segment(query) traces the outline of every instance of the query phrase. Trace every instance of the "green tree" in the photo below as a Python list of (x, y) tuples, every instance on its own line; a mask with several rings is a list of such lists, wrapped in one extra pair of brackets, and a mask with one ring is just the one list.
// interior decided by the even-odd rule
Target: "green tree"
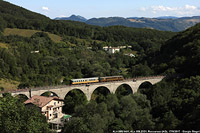
[(4, 88), (0, 86), (0, 91), (4, 91)]
[[(140, 95), (136, 94), (132, 97), (134, 97), (133, 99), (130, 95), (128, 96), (123, 97), (120, 101), (121, 109), (120, 117), (123, 121), (125, 125), (127, 130), (142, 129), (154, 129), (154, 125), (155, 125), (153, 121), (152, 122), (152, 117), (150, 113), (150, 104), (148, 100), (146, 100), (146, 97), (141, 94)], [(139, 97), (143, 96), (141, 97), (143, 98), (139, 98)], [(140, 100), (136, 100), (139, 99), (141, 99)], [(142, 102), (141, 100), (142, 99)]]
[(148, 76), (152, 74), (153, 73), (151, 69), (146, 65), (139, 64), (134, 66), (131, 68), (132, 77), (141, 76)]
[(35, 133), (42, 132), (49, 132), (48, 125), (48, 124), (46, 121), (45, 116), (43, 116), (39, 110), (35, 108), (30, 108), (32, 109), (25, 107), (25, 105), (24, 104), (20, 102), (16, 99), (8, 95), (7, 96), (0, 99), (0, 128), (1, 132), (9, 133), (12, 132), (26, 132), (30, 133), (35, 132)]
[(63, 130), (61, 131), (64, 133), (90, 133), (90, 129), (88, 129), (87, 125), (83, 120), (82, 118), (76, 117), (77, 118), (72, 118), (70, 121), (66, 122)]
[(63, 108), (63, 112), (65, 113), (72, 114), (74, 113), (75, 109), (78, 105), (85, 105), (87, 103), (87, 99), (85, 95), (86, 94), (84, 94), (79, 90), (73, 90), (69, 92), (66, 96), (64, 100), (64, 104), (65, 104)]
[(131, 88), (129, 88), (131, 87), (125, 84), (120, 86), (119, 86), (116, 91), (116, 95), (119, 97), (122, 97), (133, 93)]
[(91, 97), (91, 99), (96, 101), (98, 103), (104, 102), (106, 100), (106, 96), (110, 93), (108, 89), (105, 87), (97, 87), (99, 88), (95, 89)]

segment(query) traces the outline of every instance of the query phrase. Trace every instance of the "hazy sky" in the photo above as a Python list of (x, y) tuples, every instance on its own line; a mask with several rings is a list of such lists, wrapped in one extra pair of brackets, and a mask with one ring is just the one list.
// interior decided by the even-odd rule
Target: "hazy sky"
[(43, 14), (51, 18), (69, 16), (73, 14), (82, 16), (88, 19), (90, 18), (97, 17), (95, 18), (102, 17), (111, 17), (115, 16), (124, 17), (147, 17), (170, 16), (176, 16), (180, 17), (187, 16), (199, 16), (200, 14), (200, 0), (5, 0), (7, 1), (35, 12)]

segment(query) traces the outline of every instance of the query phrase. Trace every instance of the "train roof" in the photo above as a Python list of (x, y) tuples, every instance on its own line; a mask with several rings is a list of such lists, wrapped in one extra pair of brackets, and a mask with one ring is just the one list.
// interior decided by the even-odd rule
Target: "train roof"
[(94, 79), (98, 79), (98, 77), (93, 77), (89, 78), (85, 78), (75, 79), (71, 79), (71, 81), (73, 81), (83, 80)]

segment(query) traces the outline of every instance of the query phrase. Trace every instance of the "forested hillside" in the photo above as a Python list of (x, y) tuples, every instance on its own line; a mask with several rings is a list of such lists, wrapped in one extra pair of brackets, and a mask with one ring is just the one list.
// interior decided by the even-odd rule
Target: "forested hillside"
[[(158, 56), (154, 59), (154, 70), (159, 73), (164, 73), (169, 75), (173, 75), (167, 82), (163, 82), (159, 84), (154, 86), (153, 89), (145, 92), (149, 98), (152, 102), (152, 108), (153, 116), (161, 120), (166, 119), (166, 115), (171, 123), (169, 128), (173, 127), (177, 129), (200, 129), (198, 125), (199, 125), (200, 119), (199, 115), (200, 111), (199, 109), (200, 103), (199, 101), (200, 97), (200, 83), (199, 58), (200, 50), (199, 52), (200, 42), (200, 24), (196, 25), (180, 33), (169, 40), (162, 46)], [(163, 102), (157, 102), (161, 100)], [(155, 98), (155, 93), (157, 95)]]
[[(197, 25), (185, 31), (180, 33), (169, 40), (162, 46), (160, 51), (153, 53), (156, 55), (147, 55), (143, 60), (147, 62), (156, 73), (160, 74), (162, 73), (167, 75), (166, 79), (152, 86), (149, 84), (144, 84), (140, 87), (138, 92), (132, 95), (124, 96), (118, 95), (108, 95), (104, 98), (98, 99), (97, 102), (91, 102), (85, 105), (77, 105), (74, 110), (73, 119), (63, 127), (63, 132), (91, 132), (95, 131), (102, 132), (109, 132), (121, 130), (132, 131), (139, 130), (174, 130), (178, 131), (187, 130), (200, 130), (199, 123), (200, 125), (200, 86), (199, 55), (200, 38), (199, 34), (200, 28), (200, 24)], [(74, 128), (76, 124), (78, 127)]]
[(200, 24), (198, 24), (193, 27), (186, 30), (187, 31), (182, 32), (175, 36), (171, 39), (166, 42), (165, 45), (162, 46), (158, 56), (155, 58), (155, 62), (157, 62), (158, 66), (156, 66), (158, 74), (160, 72), (171, 73), (171, 74), (175, 73), (179, 74), (178, 73), (185, 75), (183, 76), (192, 76), (199, 75), (199, 60), (200, 48), (199, 50), (200, 44)]
[[(146, 76), (158, 74), (162, 74), (167, 76), (163, 81), (153, 86), (147, 83), (142, 84), (136, 94), (130, 94), (127, 86), (118, 87), (122, 90), (111, 95), (100, 88), (100, 92), (95, 92), (91, 101), (87, 101), (85, 96), (80, 92), (72, 91), (65, 97), (63, 113), (69, 113), (73, 116), (71, 120), (64, 125), (63, 132), (112, 132), (117, 130), (134, 131), (138, 129), (145, 130), (170, 130), (174, 129), (181, 130), (200, 130), (200, 74), (199, 70), (200, 40), (200, 24), (179, 33), (156, 31), (158, 30), (130, 28), (121, 26), (103, 27), (93, 26), (82, 23), (70, 21), (56, 21), (13, 5), (0, 0), (0, 25), (1, 29), (0, 36), (0, 91), (6, 90), (5, 82), (12, 82), (19, 89), (28, 87), (68, 84), (71, 78), (94, 77), (98, 76), (121, 75), (125, 77)], [(33, 109), (28, 109), (22, 104), (23, 100), (19, 98), (14, 98), (4, 92), (4, 97), (0, 99), (0, 129), (4, 132), (23, 132), (27, 131), (34, 132), (48, 132), (48, 125), (41, 114)], [(101, 48), (104, 46), (123, 46), (131, 45), (133, 49), (127, 48), (115, 54), (109, 54)], [(13, 31), (21, 31), (34, 33), (29, 36), (24, 36), (24, 34), (6, 34), (7, 27)], [(48, 33), (53, 33), (61, 38), (60, 42), (54, 42)], [(131, 57), (124, 54), (128, 51), (135, 52), (137, 57)]]
[[(81, 38), (106, 41), (112, 42), (114, 41), (119, 42), (130, 43), (130, 41), (135, 41), (140, 40), (144, 38), (149, 40), (157, 38), (157, 42), (158, 41), (162, 39), (170, 38), (173, 33), (167, 32), (161, 32), (154, 30), (143, 29), (143, 30), (135, 28), (130, 28), (119, 26), (117, 28), (107, 27), (109, 28), (104, 28), (96, 26), (86, 25), (88, 24), (78, 22), (70, 21), (65, 21), (51, 20), (48, 18), (42, 15), (34, 13), (22, 8), (3, 1), (0, 1), (1, 8), (0, 9), (0, 19), (2, 19), (1, 24), (1, 29), (6, 27), (10, 28), (31, 29), (39, 30), (54, 33), (63, 36), (67, 36), (65, 35)], [(152, 36), (155, 35), (154, 37)]]
[[(1, 9), (0, 7), (1, 30), (0, 39), (1, 44), (0, 51), (1, 68), (0, 73), (1, 78), (15, 80), (20, 82), (19, 88), (34, 86), (41, 86), (63, 84), (68, 84), (71, 78), (76, 78), (98, 76), (121, 75), (128, 77), (147, 75), (155, 74), (153, 73), (145, 62), (139, 64), (139, 67), (137, 64), (145, 54), (153, 52), (159, 49), (163, 42), (172, 37), (176, 33), (169, 32), (165, 32), (147, 29), (141, 29), (118, 26), (108, 27), (104, 27), (93, 26), (78, 22), (70, 21), (61, 21), (51, 20), (48, 18), (39, 14), (34, 13), (22, 8), (0, 0)], [(119, 53), (111, 55), (102, 50), (102, 46), (127, 46), (132, 45), (132, 49), (126, 50), (137, 52), (138, 57), (136, 58), (125, 56), (123, 51)], [(49, 33), (57, 34), (61, 38), (60, 42), (54, 43)], [(90, 46), (92, 50), (86, 48)], [(9, 34), (8, 30), (13, 31)], [(39, 51), (36, 53), (33, 51)]]

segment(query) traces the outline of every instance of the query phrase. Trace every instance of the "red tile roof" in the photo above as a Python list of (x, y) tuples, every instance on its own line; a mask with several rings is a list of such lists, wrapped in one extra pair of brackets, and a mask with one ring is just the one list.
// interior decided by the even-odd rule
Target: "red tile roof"
[(53, 97), (38, 96), (36, 96), (38, 95), (34, 96), (24, 102), (26, 104), (32, 103), (33, 104), (40, 107), (43, 107), (50, 102), (50, 101), (55, 100), (63, 101), (64, 100), (60, 98), (55, 96)]

